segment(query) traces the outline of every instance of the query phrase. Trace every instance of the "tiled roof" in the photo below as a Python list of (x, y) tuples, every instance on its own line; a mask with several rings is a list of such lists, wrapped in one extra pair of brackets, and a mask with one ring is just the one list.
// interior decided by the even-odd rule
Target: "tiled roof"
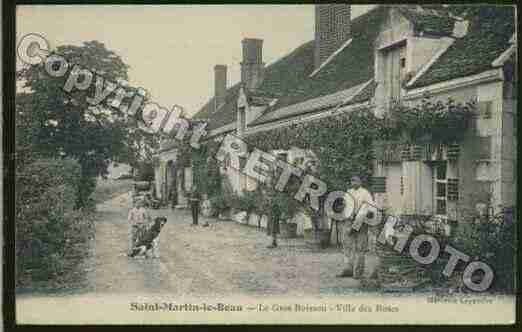
[(373, 80), (357, 85), (348, 89), (343, 90), (327, 95), (297, 103), (284, 107), (278, 109), (272, 112), (268, 112), (254, 121), (251, 125), (255, 125), (270, 122), (308, 113), (330, 108), (334, 106), (341, 106), (353, 103), (354, 97), (359, 97), (356, 102), (361, 102), (369, 99), (374, 94), (370, 94), (373, 85), (373, 91), (374, 89)]
[(268, 105), (272, 102), (278, 98), (274, 95), (256, 90), (253, 91), (251, 90), (246, 92), (247, 96), (248, 103), (249, 105), (260, 106), (264, 106)]
[[(311, 41), (302, 45), (289, 54), (270, 65), (265, 68), (265, 77), (260, 87), (251, 93), (258, 102), (264, 102), (285, 94), (288, 90), (294, 87), (305, 77), (309, 75), (313, 68), (313, 61), (314, 43)], [(227, 89), (226, 102), (221, 108), (212, 113), (213, 102), (213, 98), (199, 111), (192, 117), (195, 119), (205, 119), (209, 122), (207, 128), (211, 130), (215, 129), (235, 121), (237, 109), (237, 99), (240, 90), (241, 84), (239, 83)]]
[[(387, 9), (383, 6), (379, 6), (352, 20), (352, 35), (353, 41), (337, 55), (315, 75), (311, 79), (309, 75), (314, 71), (314, 41), (307, 42), (265, 69), (265, 77), (259, 88), (254, 91), (256, 96), (265, 96), (269, 98), (277, 99), (276, 104), (270, 107), (261, 117), (265, 120), (274, 116), (268, 117), (268, 114), (282, 108), (332, 94), (362, 85), (374, 78), (374, 42)], [(215, 113), (209, 112), (207, 104), (194, 118), (202, 118), (207, 117), (210, 122), (208, 128), (213, 129), (234, 121), (236, 117), (236, 105), (230, 105), (228, 103)], [(363, 92), (367, 94), (374, 91), (369, 87)], [(353, 96), (359, 99), (364, 96), (361, 90), (361, 95)], [(370, 97), (366, 96), (366, 100)]]
[(445, 13), (438, 12), (436, 15), (434, 11), (427, 12), (426, 10), (422, 11), (414, 7), (406, 5), (408, 6), (398, 6), (398, 10), (414, 25), (416, 31), (422, 31), (434, 35), (447, 36), (451, 36), (454, 30), (455, 20)]
[[(374, 78), (374, 52), (375, 42), (390, 6), (378, 6), (368, 12), (352, 20), (352, 42), (312, 77), (308, 77), (314, 71), (314, 41), (307, 42), (265, 69), (265, 77), (260, 87), (247, 93), (252, 101), (257, 104), (266, 104), (276, 100), (253, 124), (263, 123), (332, 106), (335, 100), (340, 100)], [(478, 16), (470, 24), (468, 34), (454, 42), (414, 83), (411, 87), (419, 87), (455, 78), (476, 74), (491, 68), (491, 62), (509, 46), (509, 39), (513, 34), (513, 7), (486, 6), (486, 10), (480, 10)], [(455, 20), (447, 15), (439, 14), (435, 11), (426, 11), (400, 6), (401, 10), (418, 30), (433, 34), (452, 35)], [(226, 104), (215, 112), (211, 112), (212, 99), (192, 118), (199, 119), (207, 119), (209, 129), (215, 129), (234, 122), (236, 118), (237, 98), (241, 85), (237, 84), (227, 90)], [(373, 97), (376, 82), (372, 82), (350, 99), (350, 103), (366, 101)]]
[(287, 95), (279, 99), (276, 108), (287, 106), (296, 103), (334, 93), (338, 91), (345, 90), (366, 82), (374, 77), (374, 43), (386, 13), (385, 7), (378, 7), (352, 20), (352, 42), (314, 76), (306, 79), (292, 91)]
[(286, 56), (266, 68), (265, 73), (265, 77), (262, 83), (256, 91), (255, 90), (256, 95), (266, 95), (277, 98), (286, 94), (296, 86), (313, 71), (314, 55), (314, 41), (309, 41), (296, 49)]
[(508, 41), (514, 32), (514, 8), (510, 6), (487, 6), (478, 11), (478, 16), (471, 18), (468, 34), (457, 40), (432, 64), (430, 68), (412, 84), (410, 88), (416, 88), (448, 80), (480, 73), (492, 68), (491, 63), (510, 46)]
[(192, 118), (199, 120), (205, 120), (207, 123), (207, 130), (215, 129), (230, 123), (236, 120), (237, 104), (237, 100), (241, 86), (241, 84), (239, 83), (227, 89), (227, 95), (226, 93), (225, 103), (218, 110), (214, 111), (214, 98), (212, 98), (203, 106), (201, 110), (196, 113)]

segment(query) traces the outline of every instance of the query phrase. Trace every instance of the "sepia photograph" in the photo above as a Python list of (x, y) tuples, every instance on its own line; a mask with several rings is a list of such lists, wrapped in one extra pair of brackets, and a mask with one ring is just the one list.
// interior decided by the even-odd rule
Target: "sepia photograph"
[(3, 85), (16, 85), (13, 106), (14, 171), (2, 181), (14, 181), (14, 270), (16, 325), (44, 325), (305, 324), (322, 325), (467, 324), (514, 324), (517, 287), (517, 6), (494, 4), (364, 4), (322, 2), (313, 4), (16, 5), (15, 81)]

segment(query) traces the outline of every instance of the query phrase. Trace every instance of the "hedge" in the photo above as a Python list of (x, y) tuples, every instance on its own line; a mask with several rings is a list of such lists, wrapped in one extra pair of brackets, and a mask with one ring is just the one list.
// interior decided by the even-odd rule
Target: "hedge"
[(81, 184), (81, 169), (79, 163), (70, 159), (40, 159), (28, 165), (23, 166), (17, 171), (15, 180), (16, 186), (16, 253), (17, 281), (19, 285), (23, 284), (22, 280), (47, 280), (64, 272), (66, 253), (70, 253), (69, 246), (85, 243), (93, 234), (93, 227), (92, 220), (88, 217), (89, 211), (81, 209), (75, 210), (78, 195)]

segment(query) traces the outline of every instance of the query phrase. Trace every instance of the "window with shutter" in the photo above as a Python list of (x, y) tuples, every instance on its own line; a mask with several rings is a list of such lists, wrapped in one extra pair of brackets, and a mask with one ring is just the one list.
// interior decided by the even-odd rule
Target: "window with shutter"
[(491, 149), (492, 141), (491, 136), (486, 136), (484, 137), (477, 137), (476, 144), (477, 157), (476, 158), (480, 160), (487, 160), (491, 159)]
[(447, 182), (447, 197), (448, 201), (458, 201), (459, 197), (458, 192), (458, 179), (448, 179)]
[(386, 177), (374, 177), (372, 178), (371, 179), (371, 189), (372, 193), (385, 193), (386, 191)]

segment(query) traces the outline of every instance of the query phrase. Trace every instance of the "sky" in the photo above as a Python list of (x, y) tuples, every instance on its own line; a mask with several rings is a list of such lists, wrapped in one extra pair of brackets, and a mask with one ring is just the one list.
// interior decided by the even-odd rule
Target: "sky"
[[(65, 44), (81, 45), (85, 41), (97, 40), (122, 57), (123, 61), (129, 65), (130, 85), (137, 87), (142, 87), (150, 92), (152, 100), (167, 108), (177, 104), (182, 106), (188, 115), (197, 112), (214, 94), (214, 80), (213, 67), (217, 64), (227, 64), (227, 86), (231, 86), (240, 80), (241, 42), (243, 38), (263, 38), (263, 60), (267, 65), (285, 55), (302, 44), (314, 38), (314, 5), (174, 5), (110, 5), (60, 6), (56, 5), (34, 6), (17, 6), (17, 40), (30, 33), (37, 33), (45, 37), (53, 48)], [(365, 5), (352, 5), (352, 19), (374, 6)]]

